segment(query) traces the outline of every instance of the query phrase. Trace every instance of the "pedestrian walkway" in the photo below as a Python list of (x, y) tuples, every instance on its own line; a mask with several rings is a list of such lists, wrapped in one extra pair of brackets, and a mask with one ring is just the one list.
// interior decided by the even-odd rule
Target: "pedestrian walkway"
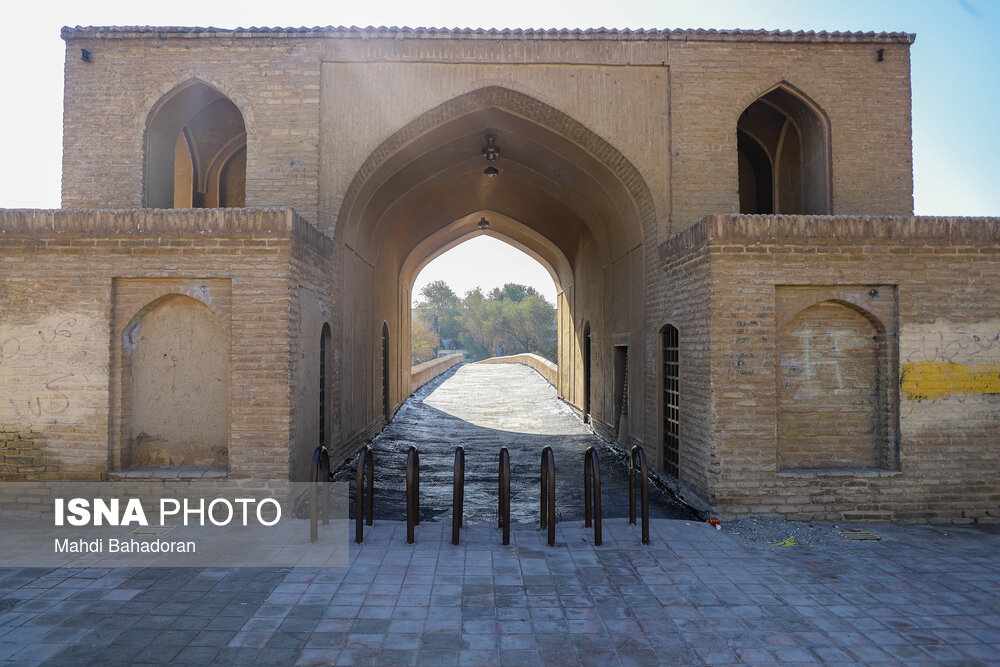
[[(458, 547), (450, 543), (450, 520), (421, 521), (414, 544), (406, 544), (406, 523), (378, 517), (360, 545), (352, 544), (347, 568), (143, 568), (0, 569), (0, 663), (73, 665), (191, 664), (196, 665), (545, 665), (712, 665), (797, 663), (940, 664), (1000, 664), (1000, 535), (997, 526), (851, 526), (875, 531), (884, 541), (841, 541), (782, 547), (748, 541), (744, 535), (691, 519), (653, 518), (650, 545), (640, 544), (640, 529), (621, 518), (605, 519), (602, 547), (581, 521), (582, 451), (597, 441), (532, 370), (506, 366), (467, 366), (421, 391), (405, 404), (376, 445), (376, 516), (402, 518), (402, 459), (410, 443), (421, 443), (423, 475), (421, 486), (426, 518), (450, 519), (451, 457), (455, 445), (464, 444), (468, 457), (465, 526)], [(558, 522), (554, 548), (537, 528), (538, 451), (544, 442), (556, 449)], [(496, 453), (501, 443), (510, 446), (514, 477), (512, 510), (518, 508), (509, 546), (503, 546), (495, 520)], [(624, 515), (624, 468), (610, 450), (601, 449), (606, 515)], [(660, 517), (671, 509), (668, 494), (651, 501)]]
[[(463, 445), (466, 456), (464, 514), (468, 523), (496, 521), (498, 456), (501, 447), (508, 447), (511, 464), (511, 516), (514, 523), (538, 522), (540, 454), (544, 446), (552, 446), (556, 467), (556, 513), (558, 522), (584, 518), (583, 487), (584, 452), (592, 445), (599, 454), (602, 489), (602, 512), (605, 517), (626, 517), (628, 512), (628, 462), (602, 442), (558, 396), (554, 388), (530, 367), (513, 363), (489, 365), (464, 364), (431, 382), (404, 403), (384, 431), (372, 443), (375, 462), (375, 517), (397, 521), (405, 518), (405, 467), (407, 450), (414, 444), (420, 451), (421, 520), (451, 520), (454, 450)], [(661, 518), (692, 519), (696, 515), (666, 491), (650, 485), (650, 516)], [(354, 463), (336, 475), (337, 480), (354, 481)]]
[(16, 664), (97, 665), (127, 664), (412, 665), (668, 665), (814, 663), (927, 664), (997, 664), (1000, 643), (1000, 536), (972, 527), (876, 526), (883, 542), (848, 542), (836, 548), (751, 546), (703, 523), (659, 519), (652, 521), (652, 544), (640, 545), (637, 528), (617, 519), (606, 524), (604, 545), (596, 548), (581, 522), (559, 523), (557, 547), (544, 546), (544, 535), (528, 525), (515, 526), (510, 547), (502, 547), (493, 525), (471, 525), (459, 547), (450, 545), (446, 523), (421, 523), (415, 545), (406, 545), (403, 523), (376, 521), (362, 546), (353, 546), (349, 569), (170, 569), (0, 570), (0, 661)]

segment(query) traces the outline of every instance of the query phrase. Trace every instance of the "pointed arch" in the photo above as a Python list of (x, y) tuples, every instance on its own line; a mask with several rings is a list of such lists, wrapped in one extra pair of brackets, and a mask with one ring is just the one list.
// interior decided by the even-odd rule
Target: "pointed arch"
[[(429, 110), (388, 137), (367, 158), (348, 187), (336, 218), (335, 238), (367, 255), (362, 227), (383, 223), (391, 204), (398, 201), (409, 206), (420, 191), (469, 170), (482, 173), (480, 149), (485, 131), (496, 133), (504, 152), (498, 165), (523, 174), (528, 181), (542, 183), (542, 187), (567, 206), (578, 220), (595, 227), (614, 221), (632, 246), (639, 245), (644, 237), (655, 233), (655, 212), (650, 191), (638, 170), (613, 146), (567, 114), (524, 93), (500, 86), (488, 86), (457, 96)], [(469, 213), (469, 209), (451, 216), (452, 220)], [(421, 183), (414, 187), (415, 174)]]
[(168, 293), (146, 304), (131, 319), (122, 334), (121, 396), (123, 437), (120, 460), (122, 467), (143, 466), (194, 466), (227, 467), (229, 448), (229, 395), (230, 381), (229, 338), (224, 325), (210, 307), (198, 299), (184, 294)]
[(736, 124), (740, 212), (749, 214), (832, 214), (832, 186), (830, 148), (830, 121), (823, 109), (805, 94), (783, 80), (759, 95), (742, 110)]
[(218, 89), (198, 79), (189, 79), (163, 95), (151, 108), (146, 119), (144, 173), (144, 206), (155, 208), (244, 206), (245, 198), (247, 131), (243, 112), (230, 98)]
[(898, 453), (893, 445), (894, 415), (892, 359), (885, 324), (870, 310), (844, 299), (829, 298), (808, 304), (778, 323), (777, 424), (779, 469), (870, 468), (897, 469)]
[[(470, 239), (484, 234), (502, 241), (523, 252), (543, 266), (552, 278), (558, 292), (573, 285), (573, 272), (568, 260), (558, 246), (519, 221), (489, 210), (481, 210), (472, 213), (438, 230), (421, 241), (404, 259), (400, 273), (400, 285), (410, 292), (419, 273), (432, 261), (446, 252)], [(485, 232), (478, 228), (477, 223), (482, 216), (489, 220), (490, 226)]]

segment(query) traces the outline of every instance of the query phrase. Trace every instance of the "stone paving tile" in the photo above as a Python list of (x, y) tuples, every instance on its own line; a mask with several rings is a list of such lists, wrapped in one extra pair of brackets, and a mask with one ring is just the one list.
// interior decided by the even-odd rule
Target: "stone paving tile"
[[(695, 522), (655, 520), (651, 546), (638, 545), (637, 529), (615, 519), (605, 523), (606, 543), (596, 548), (580, 522), (559, 524), (557, 547), (551, 550), (533, 527), (517, 526), (510, 547), (502, 547), (493, 526), (470, 525), (460, 547), (451, 546), (442, 530), (420, 530), (418, 545), (407, 545), (399, 523), (377, 522), (364, 546), (352, 548), (351, 568), (334, 572), (306, 568), (287, 570), (0, 570), (0, 662), (15, 664), (192, 664), (521, 665), (772, 664), (777, 663), (992, 664), (1000, 653), (1000, 562), (1000, 536), (976, 528), (879, 526), (887, 542), (792, 550), (740, 544), (728, 536)], [(70, 600), (75, 606), (54, 609)]]

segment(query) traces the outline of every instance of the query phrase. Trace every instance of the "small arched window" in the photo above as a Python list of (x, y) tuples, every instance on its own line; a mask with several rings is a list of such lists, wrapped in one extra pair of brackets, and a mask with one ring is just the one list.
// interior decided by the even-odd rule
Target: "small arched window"
[(737, 138), (740, 212), (746, 214), (829, 214), (831, 209), (829, 162), (829, 129), (825, 116), (819, 108), (785, 85), (780, 85), (756, 100), (743, 111), (737, 125)]
[(243, 116), (235, 104), (219, 91), (199, 81), (193, 81), (178, 87), (154, 106), (147, 123), (146, 158), (146, 206), (152, 208), (192, 208), (243, 207), (245, 202), (246, 158), (247, 135)]

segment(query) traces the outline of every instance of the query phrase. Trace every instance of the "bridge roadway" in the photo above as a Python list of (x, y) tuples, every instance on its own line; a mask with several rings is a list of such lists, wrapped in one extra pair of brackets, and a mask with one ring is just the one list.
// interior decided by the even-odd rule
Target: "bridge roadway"
[[(558, 400), (555, 389), (535, 371), (519, 363), (486, 365), (464, 364), (432, 381), (407, 400), (384, 431), (371, 442), (375, 464), (375, 518), (383, 520), (405, 520), (405, 463), (409, 445), (416, 445), (420, 453), (421, 521), (451, 521), (453, 464), (455, 447), (463, 445), (466, 459), (464, 513), (466, 523), (496, 522), (499, 450), (506, 445), (511, 461), (511, 523), (538, 522), (540, 453), (547, 444), (553, 448), (556, 471), (556, 521), (582, 520), (584, 452), (593, 445), (599, 454), (602, 489), (602, 513), (604, 517), (628, 517), (628, 462), (599, 439), (566, 404)], [(692, 519), (695, 515), (668, 492), (650, 484), (650, 516), (656, 518)], [(338, 481), (354, 481), (355, 462), (335, 475)]]

